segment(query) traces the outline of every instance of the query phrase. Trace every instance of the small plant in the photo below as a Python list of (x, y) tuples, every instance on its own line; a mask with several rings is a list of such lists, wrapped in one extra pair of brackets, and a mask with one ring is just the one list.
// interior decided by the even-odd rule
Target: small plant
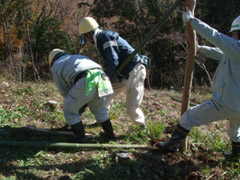
[(33, 93), (34, 92), (32, 87), (30, 86), (26, 87), (23, 88), (19, 89), (18, 89), (14, 91), (15, 95), (19, 96), (28, 95), (32, 95)]
[(14, 120), (16, 121), (23, 118), (23, 116), (27, 111), (25, 107), (20, 107), (18, 108), (6, 110), (4, 109), (0, 109), (0, 123), (3, 124), (7, 124)]
[(204, 132), (200, 132), (197, 127), (195, 127), (191, 130), (190, 135), (194, 143), (199, 143), (204, 144), (205, 147), (211, 151), (215, 151), (222, 152), (227, 149), (227, 143), (222, 137), (222, 136), (211, 133)]
[(118, 116), (124, 113), (124, 114), (128, 113), (126, 112), (126, 108), (124, 104), (125, 103), (123, 103), (119, 101), (114, 100), (111, 105), (109, 113), (110, 119), (117, 119), (120, 117)]
[(161, 138), (162, 134), (164, 131), (166, 127), (165, 124), (164, 124), (160, 121), (156, 122), (149, 122), (147, 126), (148, 128), (149, 135), (152, 137), (155, 137), (159, 139)]
[(213, 151), (220, 151), (220, 152), (226, 149), (227, 149), (227, 142), (223, 140), (224, 139), (220, 136), (214, 135), (211, 134), (206, 140), (209, 142), (205, 144), (209, 147), (210, 147), (210, 150)]
[(210, 168), (207, 164), (202, 170), (202, 171), (205, 176), (205, 177), (209, 177), (209, 176), (211, 173), (212, 172), (211, 167)]
[(166, 116), (167, 115), (167, 111), (165, 110), (160, 110), (159, 113), (161, 116)]
[(194, 127), (194, 129), (193, 127), (189, 134), (190, 136), (193, 140), (193, 142), (198, 143), (205, 143), (202, 141), (207, 139), (205, 137), (207, 136), (205, 132), (201, 132), (201, 134), (198, 130), (198, 127)]

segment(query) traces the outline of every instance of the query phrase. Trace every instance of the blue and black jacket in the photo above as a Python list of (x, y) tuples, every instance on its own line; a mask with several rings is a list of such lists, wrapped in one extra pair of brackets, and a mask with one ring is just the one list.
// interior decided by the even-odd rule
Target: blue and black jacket
[[(96, 40), (96, 46), (98, 50), (103, 58), (104, 62), (105, 73), (109, 76), (111, 80), (115, 74), (116, 73), (118, 68), (127, 58), (134, 50), (128, 42), (120, 36), (117, 32), (111, 31), (101, 31), (101, 30), (97, 32), (95, 36)], [(138, 62), (137, 63), (134, 59), (128, 63), (122, 70), (118, 75), (120, 78), (124, 78), (128, 79), (129, 73)]]

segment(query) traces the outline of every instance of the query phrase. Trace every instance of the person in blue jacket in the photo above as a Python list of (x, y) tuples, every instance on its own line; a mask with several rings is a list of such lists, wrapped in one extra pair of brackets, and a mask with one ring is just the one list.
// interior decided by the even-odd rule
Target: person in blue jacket
[(189, 22), (197, 33), (216, 47), (198, 46), (199, 51), (206, 55), (208, 57), (219, 61), (219, 64), (215, 72), (212, 83), (212, 98), (199, 105), (191, 108), (183, 114), (171, 138), (168, 142), (159, 142), (157, 146), (171, 152), (178, 151), (181, 140), (183, 140), (194, 126), (198, 126), (221, 120), (229, 120), (228, 134), (232, 143), (232, 154), (224, 154), (226, 158), (236, 158), (240, 157), (240, 15), (233, 22), (230, 31), (232, 34), (232, 38), (220, 32), (193, 16), (188, 7), (187, 9), (183, 14), (183, 18), (184, 22)]
[(90, 110), (94, 115), (98, 123), (102, 125), (104, 132), (105, 137), (110, 138), (114, 138), (115, 136), (113, 130), (112, 125), (109, 118), (108, 110), (106, 106), (107, 100), (108, 102), (109, 95), (113, 93), (113, 90), (109, 79), (103, 71), (101, 66), (92, 60), (85, 56), (81, 55), (72, 55), (68, 54), (61, 49), (55, 48), (49, 54), (49, 63), (51, 66), (51, 70), (54, 82), (58, 88), (59, 91), (64, 98), (63, 109), (65, 119), (67, 123), (71, 128), (75, 137), (76, 142), (80, 142), (81, 143), (86, 142), (84, 126), (83, 125), (81, 115), (82, 108), (87, 104)]
[(141, 109), (140, 110), (140, 105), (143, 99), (144, 93), (144, 81), (146, 77), (146, 66), (148, 66), (148, 58), (145, 56), (137, 55), (117, 74), (117, 78), (114, 78), (120, 65), (126, 60), (128, 56), (132, 54), (134, 50), (128, 42), (120, 36), (117, 32), (111, 31), (106, 31), (99, 29), (99, 26), (95, 19), (91, 17), (85, 17), (80, 20), (79, 27), (79, 33), (82, 37), (82, 43), (86, 42), (95, 45), (101, 55), (103, 59), (104, 65), (104, 70), (109, 77), (111, 81), (114, 90), (114, 94), (109, 98), (108, 106), (111, 102), (115, 96), (126, 90), (126, 100), (127, 110), (128, 114), (133, 121), (138, 124), (145, 128), (146, 124), (144, 115)]

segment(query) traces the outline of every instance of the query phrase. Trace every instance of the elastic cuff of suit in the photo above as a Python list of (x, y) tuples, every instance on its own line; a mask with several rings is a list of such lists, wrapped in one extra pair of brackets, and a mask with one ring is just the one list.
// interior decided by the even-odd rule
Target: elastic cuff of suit
[(233, 142), (232, 140), (232, 146), (235, 147), (240, 147), (240, 142)]
[(177, 130), (183, 134), (187, 135), (187, 134), (191, 131), (184, 128), (179, 124), (177, 126)]

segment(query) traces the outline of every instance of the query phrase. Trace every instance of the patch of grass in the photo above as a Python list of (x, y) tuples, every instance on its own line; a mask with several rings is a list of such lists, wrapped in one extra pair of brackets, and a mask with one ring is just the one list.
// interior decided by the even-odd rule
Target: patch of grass
[(202, 171), (205, 177), (209, 177), (212, 172), (212, 168), (210, 167), (208, 166), (210, 165), (205, 165), (203, 169), (202, 167)]
[(160, 139), (161, 139), (163, 133), (166, 127), (167, 126), (160, 121), (156, 122), (149, 122), (147, 125), (147, 129), (149, 133), (150, 137), (154, 137)]
[(0, 123), (3, 125), (7, 125), (11, 124), (12, 121), (16, 122), (23, 118), (26, 113), (28, 112), (28, 108), (27, 107), (23, 107), (21, 106), (19, 107), (18, 107), (14, 109), (10, 109), (6, 110), (4, 109), (0, 109)]
[(17, 179), (16, 176), (12, 176), (14, 175), (7, 177), (1, 177), (1, 174), (0, 176), (1, 180), (16, 180)]
[(133, 144), (144, 144), (149, 141), (147, 134), (147, 130), (145, 130), (140, 126), (135, 124), (131, 124), (128, 128), (127, 126), (127, 131), (123, 131), (125, 134), (124, 142), (125, 141), (126, 143)]
[(205, 142), (207, 147), (209, 147), (211, 151), (215, 152), (214, 151), (222, 152), (226, 151), (228, 143), (229, 142), (224, 141), (222, 137), (218, 135), (214, 135), (210, 134), (206, 139), (207, 142)]
[(109, 116), (111, 120), (115, 119), (119, 119), (124, 112), (126, 115), (126, 108), (125, 103), (117, 100), (114, 100), (111, 105), (109, 112)]
[(33, 88), (30, 86), (26, 86), (28, 87), (21, 88), (14, 90), (14, 94), (17, 96), (28, 96), (33, 94), (34, 92)]
[(85, 120), (86, 120), (90, 122), (95, 122), (96, 121), (94, 116), (90, 111), (88, 107), (82, 115), (83, 122)]
[(207, 132), (200, 132), (198, 129), (198, 127), (196, 127), (192, 128), (192, 129), (189, 134), (189, 135), (193, 140), (193, 142), (198, 143), (205, 143), (202, 141), (205, 141), (207, 134)]
[(198, 131), (200, 130), (196, 127), (194, 127), (190, 133), (191, 139), (192, 137), (192, 142), (196, 144), (201, 144), (207, 148), (209, 150), (213, 152), (217, 151), (218, 152), (222, 152), (226, 151), (228, 143), (228, 142), (223, 139), (221, 135), (212, 133), (213, 132), (207, 132)]

